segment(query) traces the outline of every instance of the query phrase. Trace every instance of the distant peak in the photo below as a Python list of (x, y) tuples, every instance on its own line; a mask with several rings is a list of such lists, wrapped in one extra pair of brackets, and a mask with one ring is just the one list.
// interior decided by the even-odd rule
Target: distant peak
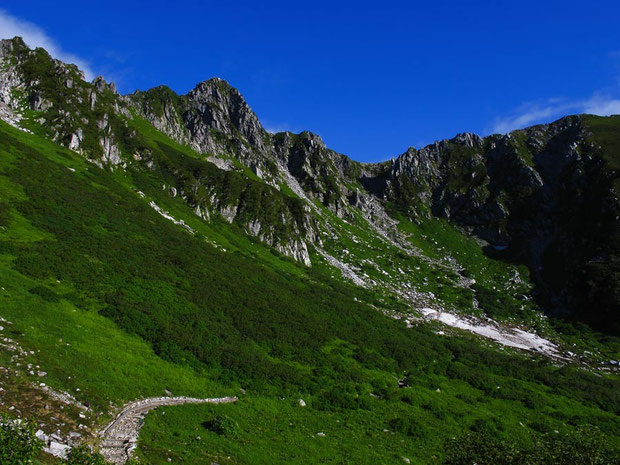
[(217, 87), (218, 89), (235, 90), (227, 81), (221, 78), (217, 77), (213, 77), (199, 83), (195, 87), (195, 89), (208, 88), (213, 88)]
[(113, 82), (107, 83), (103, 76), (100, 75), (96, 77), (92, 80), (93, 87), (94, 86), (97, 90), (102, 91), (108, 89), (114, 93), (117, 94), (116, 86)]
[(1, 38), (0, 43), (5, 44), (11, 44), (19, 46), (28, 47), (21, 36), (16, 36), (12, 38), (2, 39)]
[(6, 55), (7, 53), (11, 53), (17, 50), (21, 50), (28, 49), (27, 45), (24, 41), (22, 37), (17, 36), (7, 39), (0, 39), (0, 56)]

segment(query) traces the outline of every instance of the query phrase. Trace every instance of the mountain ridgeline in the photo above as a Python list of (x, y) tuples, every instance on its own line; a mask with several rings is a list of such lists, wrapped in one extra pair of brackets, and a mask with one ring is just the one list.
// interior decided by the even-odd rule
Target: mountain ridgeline
[(150, 173), (171, 197), (179, 197), (205, 222), (217, 217), (280, 254), (312, 267), (312, 250), (321, 251), (327, 236), (334, 235), (333, 217), (348, 222), (365, 222), (378, 234), (409, 253), (413, 250), (398, 224), (404, 220), (417, 225), (433, 219), (444, 219), (463, 233), (475, 238), (490, 258), (527, 266), (535, 287), (533, 295), (545, 311), (583, 321), (606, 332), (620, 334), (620, 179), (620, 117), (569, 116), (552, 123), (483, 138), (467, 133), (417, 149), (412, 148), (388, 162), (363, 164), (327, 148), (319, 136), (309, 133), (268, 133), (239, 92), (217, 77), (201, 83), (184, 96), (164, 86), (123, 96), (100, 77), (88, 83), (79, 69), (51, 58), (44, 49), (29, 49), (20, 38), (0, 41), (0, 117), (13, 125), (44, 136), (80, 154), (100, 166), (135, 173)]

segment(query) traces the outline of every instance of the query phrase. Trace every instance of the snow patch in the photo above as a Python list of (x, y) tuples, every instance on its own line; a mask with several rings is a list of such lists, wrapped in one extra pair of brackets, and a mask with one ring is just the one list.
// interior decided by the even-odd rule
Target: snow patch
[(504, 328), (491, 321), (483, 321), (472, 318), (468, 318), (443, 311), (439, 311), (429, 308), (421, 308), (419, 310), (427, 320), (437, 320), (449, 326), (468, 331), (493, 340), (505, 346), (526, 350), (538, 352), (554, 358), (563, 358), (560, 353), (558, 347), (552, 342), (533, 333), (517, 328)]

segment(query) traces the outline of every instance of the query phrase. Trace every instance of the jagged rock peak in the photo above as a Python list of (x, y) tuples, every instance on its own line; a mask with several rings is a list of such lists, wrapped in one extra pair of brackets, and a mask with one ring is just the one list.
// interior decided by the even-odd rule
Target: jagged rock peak
[(471, 148), (481, 146), (483, 142), (482, 138), (476, 134), (472, 133), (466, 133), (461, 133), (456, 135), (452, 140), (452, 142), (458, 143), (466, 146)]
[(196, 85), (194, 89), (209, 89), (217, 87), (219, 90), (227, 92), (234, 92), (241, 95), (239, 91), (228, 83), (227, 81), (221, 78), (217, 77), (212, 77), (200, 82)]
[(4, 56), (12, 54), (16, 49), (20, 49), (27, 48), (27, 46), (23, 40), (23, 38), (19, 36), (15, 36), (14, 38), (8, 39), (0, 39), (0, 56)]
[(119, 95), (118, 94), (115, 83), (113, 82), (107, 83), (103, 77), (103, 76), (100, 75), (95, 78), (92, 81), (93, 86), (100, 92), (102, 92), (106, 90), (106, 89), (109, 90), (115, 94)]
[(300, 137), (309, 148), (313, 148), (317, 147), (324, 148), (326, 147), (324, 142), (320, 136), (320, 135), (308, 131), (304, 131), (299, 134)]
[(46, 60), (53, 64), (55, 71), (59, 73), (75, 73), (80, 80), (85, 80), (85, 75), (84, 71), (80, 70), (77, 65), (61, 61), (52, 57), (46, 49), (40, 47), (31, 49), (20, 36), (16, 36), (10, 39), (4, 39), (0, 40), (0, 58), (9, 58), (14, 60), (11, 65), (19, 64), (33, 57), (40, 59), (46, 57), (42, 61)]
[(245, 106), (251, 111), (249, 106), (240, 92), (226, 81), (218, 77), (214, 77), (197, 84), (186, 96), (190, 99), (204, 99), (214, 103), (226, 102), (227, 103), (236, 103), (240, 105)]
[(233, 135), (235, 129), (239, 131), (250, 144), (259, 148), (264, 148), (264, 137), (266, 133), (255, 114), (249, 106), (239, 91), (220, 78), (212, 78), (199, 84), (187, 94), (190, 111), (188, 115), (188, 124), (190, 128), (200, 123), (205, 124), (210, 128), (215, 129), (225, 134)]

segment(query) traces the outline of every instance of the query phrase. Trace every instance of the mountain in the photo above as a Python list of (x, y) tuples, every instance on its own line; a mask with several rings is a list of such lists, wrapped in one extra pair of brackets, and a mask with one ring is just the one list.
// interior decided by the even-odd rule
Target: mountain
[[(97, 442), (94, 433), (126, 403), (141, 397), (242, 395), (234, 406), (187, 406), (168, 409), (165, 419), (149, 414), (138, 447), (138, 456), (148, 463), (202, 463), (206, 460), (228, 463), (456, 463), (467, 447), (447, 446), (453, 436), (462, 445), (481, 441), (521, 451), (512, 463), (562, 463), (549, 451), (562, 448), (568, 456), (608, 453), (619, 445), (617, 365), (620, 327), (619, 203), (620, 117), (568, 116), (550, 124), (488, 137), (464, 134), (404, 153), (390, 161), (365, 165), (327, 148), (317, 134), (268, 133), (239, 92), (221, 79), (205, 80), (184, 96), (164, 86), (123, 96), (101, 77), (87, 83), (78, 67), (55, 60), (43, 49), (30, 50), (20, 38), (0, 41), (0, 254), (6, 306), (0, 322), (12, 352), (0, 359), (20, 376), (1, 378), (4, 405), (11, 404), (21, 416), (34, 418), (49, 444), (53, 432), (61, 443)], [(606, 447), (589, 450), (583, 427)], [(46, 417), (38, 403), (50, 405), (56, 419)]]
[[(186, 95), (180, 96), (164, 86), (126, 96), (118, 95), (113, 84), (108, 84), (100, 77), (87, 84), (77, 68), (52, 60), (43, 50), (30, 51), (20, 40), (3, 41), (0, 52), (14, 62), (3, 74), (3, 101), (8, 120), (28, 119), (27, 112), (41, 112), (37, 122), (46, 128), (51, 139), (100, 163), (125, 167), (138, 165), (168, 172), (170, 187), (203, 217), (214, 211), (287, 256), (311, 266), (308, 247), (320, 244), (321, 217), (311, 210), (315, 201), (340, 218), (353, 219), (359, 212), (373, 226), (397, 241), (394, 221), (388, 216), (387, 209), (417, 223), (429, 217), (445, 218), (473, 236), (502, 251), (499, 258), (527, 265), (538, 288), (536, 294), (544, 308), (557, 313), (568, 313), (603, 330), (620, 333), (619, 204), (614, 185), (618, 180), (619, 152), (615, 136), (620, 118), (601, 118), (585, 115), (564, 118), (552, 124), (484, 138), (465, 133), (418, 150), (413, 148), (389, 162), (364, 165), (326, 148), (320, 137), (309, 132), (269, 134), (237, 90), (217, 78), (200, 83)], [(201, 178), (175, 161), (158, 158), (130, 121), (143, 119), (178, 143), (189, 147), (198, 153), (213, 154), (205, 158), (226, 172), (238, 167), (253, 172), (250, 176), (261, 183), (250, 193), (245, 186), (231, 191)], [(287, 190), (290, 195), (276, 195)]]

